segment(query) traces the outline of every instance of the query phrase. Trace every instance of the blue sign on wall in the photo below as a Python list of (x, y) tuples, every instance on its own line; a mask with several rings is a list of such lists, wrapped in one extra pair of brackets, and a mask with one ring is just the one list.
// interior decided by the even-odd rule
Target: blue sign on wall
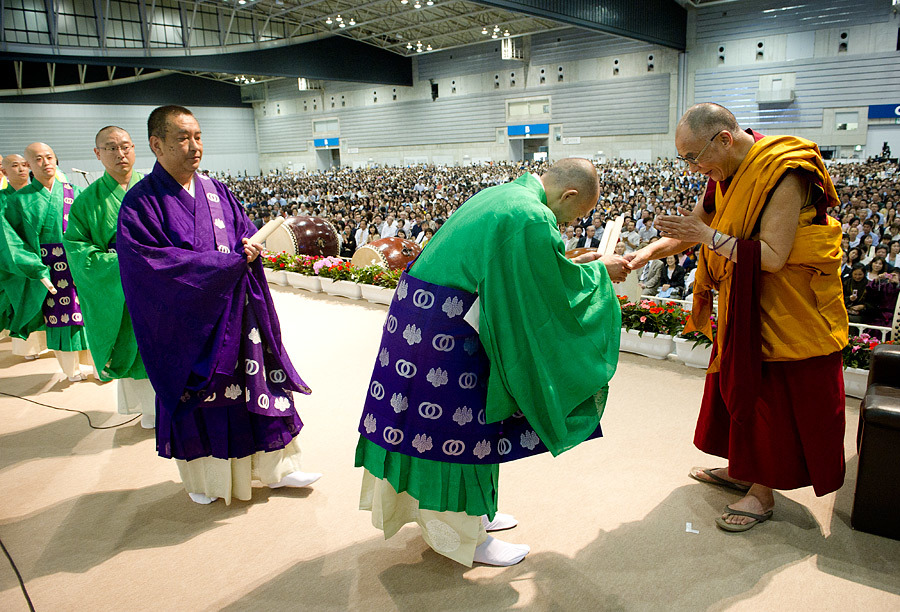
[(900, 118), (900, 104), (888, 104), (884, 105), (870, 105), (868, 108), (868, 119), (885, 118)]
[(508, 126), (508, 136), (522, 136), (545, 135), (549, 135), (549, 124), (529, 124), (525, 125), (514, 125)]
[(314, 147), (339, 147), (339, 138), (322, 138), (318, 139), (314, 139)]

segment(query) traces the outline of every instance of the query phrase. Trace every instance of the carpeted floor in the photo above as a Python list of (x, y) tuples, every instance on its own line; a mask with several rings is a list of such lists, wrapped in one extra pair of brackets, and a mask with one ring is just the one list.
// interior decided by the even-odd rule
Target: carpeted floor
[[(156, 457), (153, 434), (134, 423), (107, 430), (90, 430), (86, 418), (0, 395), (0, 537), (17, 564), (37, 611), (62, 610), (574, 610), (657, 610), (830, 609), (875, 611), (900, 609), (900, 543), (849, 529), (855, 473), (856, 399), (847, 401), (847, 480), (840, 492), (817, 499), (810, 488), (778, 494), (775, 519), (745, 534), (726, 534), (714, 527), (713, 518), (739, 496), (687, 479), (691, 465), (721, 465), (691, 445), (704, 374), (675, 363), (622, 354), (603, 422), (605, 436), (553, 459), (546, 454), (501, 467), (500, 509), (517, 517), (521, 525), (499, 537), (531, 545), (532, 554), (512, 568), (464, 567), (431, 552), (412, 525), (387, 542), (357, 507), (361, 472), (352, 467), (359, 416), (387, 308), (277, 287), (273, 290), (289, 352), (314, 395), (300, 398), (305, 469), (326, 474), (312, 489), (298, 490), (255, 488), (252, 502), (192, 504), (180, 484), (175, 463)], [(96, 426), (111, 426), (129, 419), (115, 413), (115, 385), (65, 382), (51, 353), (27, 363), (11, 355), (9, 340), (0, 342), (0, 390), (88, 413)], [(0, 611), (28, 610), (10, 565), (0, 557)]]

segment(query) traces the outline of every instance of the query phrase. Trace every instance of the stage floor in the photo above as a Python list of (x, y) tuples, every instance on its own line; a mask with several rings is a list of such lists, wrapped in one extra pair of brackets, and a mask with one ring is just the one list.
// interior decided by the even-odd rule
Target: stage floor
[[(353, 467), (356, 430), (387, 307), (273, 286), (286, 344), (298, 371), (314, 392), (300, 397), (304, 470), (324, 472), (322, 480), (305, 490), (255, 488), (252, 502), (193, 504), (181, 487), (175, 463), (156, 456), (153, 435), (135, 423), (108, 430), (90, 430), (84, 417), (0, 395), (0, 537), (20, 569), (37, 610), (504, 610), (686, 610), (831, 609), (876, 611), (900, 609), (900, 542), (850, 530), (849, 521), (856, 469), (855, 438), (858, 400), (847, 401), (847, 480), (839, 492), (817, 499), (810, 488), (778, 494), (775, 518), (745, 534), (727, 534), (715, 528), (714, 517), (739, 496), (690, 480), (686, 474), (693, 465), (718, 466), (722, 461), (700, 453), (691, 444), (704, 374), (675, 363), (622, 354), (603, 420), (604, 436), (555, 458), (545, 454), (501, 467), (500, 510), (515, 515), (521, 524), (499, 538), (532, 546), (532, 553), (518, 566), (465, 568), (429, 550), (413, 524), (387, 542), (371, 525), (369, 514), (357, 510), (361, 471)], [(0, 390), (56, 406), (87, 411), (97, 425), (110, 426), (130, 419), (115, 413), (115, 385), (94, 382), (67, 383), (51, 353), (31, 363), (12, 356), (9, 339), (0, 342)], [(0, 559), (0, 611), (28, 610), (7, 560)]]

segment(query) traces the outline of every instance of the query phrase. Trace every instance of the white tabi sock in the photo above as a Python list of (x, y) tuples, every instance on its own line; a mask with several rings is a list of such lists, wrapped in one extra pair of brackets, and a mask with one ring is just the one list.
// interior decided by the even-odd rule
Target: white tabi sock
[(487, 532), (499, 531), (513, 528), (517, 526), (518, 522), (512, 515), (501, 513), (495, 513), (494, 521), (489, 521), (487, 515), (481, 515), (482, 524)]
[(141, 427), (145, 429), (155, 429), (155, 414), (144, 414), (141, 416), (140, 423)]
[(268, 484), (267, 486), (272, 489), (284, 487), (292, 487), (296, 488), (308, 486), (315, 482), (322, 477), (322, 473), (308, 473), (297, 471), (289, 474), (276, 483)]
[(479, 563), (494, 566), (504, 567), (514, 565), (523, 560), (530, 551), (530, 547), (526, 545), (508, 543), (498, 540), (492, 536), (488, 536), (486, 541), (475, 548), (474, 557), (473, 561)]
[(190, 499), (196, 503), (203, 505), (206, 505), (216, 501), (219, 497), (209, 497), (203, 494), (197, 493), (189, 493)]

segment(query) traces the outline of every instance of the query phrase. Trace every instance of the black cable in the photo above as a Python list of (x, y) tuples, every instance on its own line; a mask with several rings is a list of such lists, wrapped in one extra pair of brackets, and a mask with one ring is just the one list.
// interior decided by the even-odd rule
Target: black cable
[(26, 588), (22, 577), (15, 563), (2, 541), (0, 539), (0, 545), (11, 566), (15, 573), (26, 601), (31, 612), (35, 612), (35, 609)]
[(0, 391), (0, 395), (11, 397), (33, 403), (37, 405), (61, 411), (66, 411), (80, 414), (84, 416), (88, 421), (89, 426), (93, 429), (98, 430), (105, 430), (120, 427), (132, 423), (141, 417), (143, 415), (138, 415), (124, 422), (109, 426), (95, 426), (92, 422), (90, 416), (86, 413), (78, 410), (58, 407), (36, 401), (29, 398), (7, 393)]

